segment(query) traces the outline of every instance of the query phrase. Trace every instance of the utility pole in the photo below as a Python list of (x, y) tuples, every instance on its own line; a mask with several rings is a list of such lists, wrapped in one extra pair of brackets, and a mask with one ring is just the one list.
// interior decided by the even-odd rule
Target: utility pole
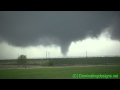
[(87, 57), (87, 50), (86, 52), (86, 59)]
[(50, 58), (50, 52), (48, 52), (48, 58)]
[(48, 55), (48, 60), (49, 58), (49, 51), (47, 57)]
[(50, 57), (50, 51), (49, 53), (49, 59)]
[(50, 60), (50, 52), (48, 52), (48, 57)]
[(19, 58), (19, 53), (18, 55), (18, 60)]
[(47, 58), (47, 50), (46, 52), (46, 60)]

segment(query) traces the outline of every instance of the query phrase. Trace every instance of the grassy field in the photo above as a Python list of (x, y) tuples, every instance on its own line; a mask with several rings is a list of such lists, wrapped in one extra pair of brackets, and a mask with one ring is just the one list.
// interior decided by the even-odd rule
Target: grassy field
[[(73, 74), (76, 74), (89, 75), (87, 74), (91, 75), (89, 74), (100, 75), (98, 74), (107, 75), (118, 75), (118, 77), (114, 78), (115, 77), (111, 77), (114, 79), (118, 79), (119, 78), (120, 80), (120, 66), (80, 66), (82, 67), (78, 66), (80, 67), (48, 67), (44, 68), (46, 67), (40, 68), (24, 69), (0, 69), (0, 79), (74, 79), (74, 77), (77, 77), (75, 76), (73, 77)], [(111, 79), (108, 77), (104, 77), (101, 79)], [(84, 79), (93, 79), (93, 78), (87, 77), (89, 78), (85, 77)], [(82, 77), (79, 77), (76, 79), (80, 79)], [(96, 77), (94, 77), (94, 79), (96, 79), (98, 78)]]
[[(77, 79), (80, 78), (81, 78), (80, 75), (81, 74), (85, 76), (86, 75), (90, 75), (94, 74), (95, 75), (99, 75), (101, 74), (105, 76), (106, 75), (115, 75), (116, 77), (120, 79), (120, 57), (93, 57), (89, 58), (65, 58), (59, 59), (61, 58), (49, 59), (27, 59), (27, 64), (26, 62), (27, 68), (24, 68), (22, 65), (18, 67), (17, 60), (0, 60), (0, 79), (72, 79), (76, 77)], [(84, 77), (87, 78), (92, 79), (89, 77)], [(98, 77), (94, 77), (95, 79)], [(52, 63), (52, 65), (49, 64)], [(108, 78), (110, 78), (109, 76)], [(113, 76), (112, 78), (114, 78)]]

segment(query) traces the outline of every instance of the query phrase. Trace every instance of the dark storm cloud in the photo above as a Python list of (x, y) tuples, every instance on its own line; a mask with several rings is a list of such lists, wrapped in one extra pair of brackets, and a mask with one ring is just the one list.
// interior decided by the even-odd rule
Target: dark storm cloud
[(120, 34), (119, 36), (120, 30), (120, 12), (118, 11), (76, 11), (51, 11), (37, 11), (39, 12), (33, 11), (1, 11), (0, 14), (0, 38), (6, 41), (10, 44), (17, 46), (23, 47), (33, 45), (45, 45), (45, 46), (53, 44), (59, 45), (61, 47), (61, 51), (64, 55), (67, 53), (68, 49), (69, 46), (72, 41), (82, 40), (88, 36), (96, 37), (101, 33), (103, 29), (110, 26), (111, 25), (113, 29), (112, 33), (112, 38), (120, 40)]

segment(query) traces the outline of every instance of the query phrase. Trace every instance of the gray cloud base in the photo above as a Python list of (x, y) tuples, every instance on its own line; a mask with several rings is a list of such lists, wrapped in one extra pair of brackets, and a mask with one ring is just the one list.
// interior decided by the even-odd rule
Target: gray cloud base
[(0, 11), (0, 41), (4, 40), (11, 44), (15, 46), (24, 47), (31, 46), (42, 45), (47, 46), (53, 44), (58, 45), (62, 48), (61, 49), (62, 54), (66, 55), (70, 44), (73, 41), (82, 40), (88, 36), (95, 37), (96, 37), (101, 33), (104, 28), (111, 26), (113, 31), (111, 33), (112, 37), (111, 38), (113, 39), (120, 40), (120, 34), (119, 36), (120, 30), (120, 11)]

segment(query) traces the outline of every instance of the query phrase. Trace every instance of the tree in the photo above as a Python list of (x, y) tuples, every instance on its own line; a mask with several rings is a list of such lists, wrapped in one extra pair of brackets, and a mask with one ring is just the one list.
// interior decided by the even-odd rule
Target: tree
[(24, 65), (26, 69), (26, 59), (27, 59), (26, 55), (20, 55), (18, 58), (17, 62), (18, 64), (18, 68), (19, 66), (20, 65)]

